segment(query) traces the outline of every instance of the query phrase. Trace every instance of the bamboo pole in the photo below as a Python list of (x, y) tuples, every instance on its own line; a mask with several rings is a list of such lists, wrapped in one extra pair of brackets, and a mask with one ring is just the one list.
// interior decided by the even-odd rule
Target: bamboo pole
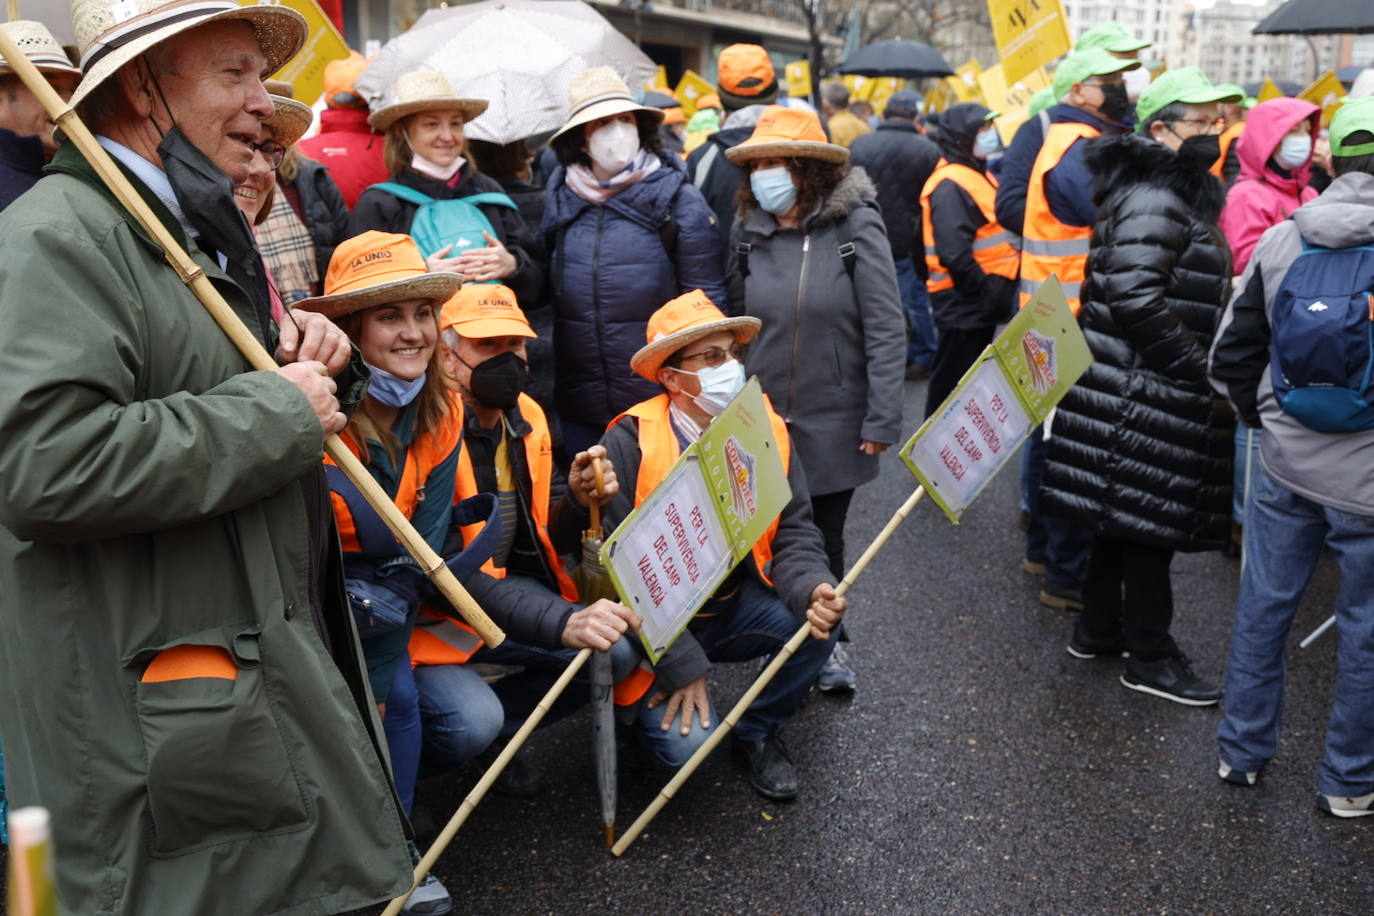
[[(640, 815), (612, 848), (612, 854), (620, 857), (714, 749), (737, 723), (739, 719), (786, 662), (810, 636), (811, 625), (808, 621), (799, 628), (696, 752), (682, 766), (653, 801)], [(846, 575), (835, 591), (839, 597), (846, 594), (854, 582), (924, 496), (924, 488), (919, 486), (894, 514)]]
[(578, 672), (590, 658), (593, 650), (587, 647), (581, 650), (539, 702), (533, 712), (468, 794), (414, 870), (412, 887), (402, 896), (394, 899), (383, 912), (383, 916), (396, 916), (445, 850), (475, 808), (498, 778)]
[[(7, 11), (8, 21), (12, 22), (20, 19), (18, 0), (7, 0)], [(7, 61), (10, 59), (7, 51), (4, 55)]]
[[(120, 203), (157, 242), (171, 266), (255, 370), (273, 371), (278, 368), (274, 359), (238, 317), (203, 272), (149, 208), (74, 111), (55, 91), (14, 43), (13, 39), (0, 29), (0, 54), (49, 113), (50, 117), (80, 151)], [(325, 451), (359, 490), (431, 580), (465, 620), (490, 647), (501, 644), (504, 636), (419, 534), (338, 436), (330, 436), (325, 442)]]

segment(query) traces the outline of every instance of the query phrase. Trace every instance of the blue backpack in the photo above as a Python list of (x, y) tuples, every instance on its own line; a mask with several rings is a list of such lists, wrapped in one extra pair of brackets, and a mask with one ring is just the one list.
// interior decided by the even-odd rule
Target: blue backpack
[(502, 192), (484, 192), (460, 198), (438, 199), (395, 182), (384, 182), (371, 186), (419, 206), (409, 231), (423, 254), (428, 257), (451, 243), (453, 247), (446, 257), (455, 257), (470, 249), (483, 247), (487, 244), (483, 232), (498, 236), (480, 205), (496, 205), (518, 210), (513, 200)]
[(1272, 307), (1271, 378), (1275, 397), (1283, 411), (1311, 429), (1324, 432), (1350, 432), (1374, 429), (1374, 403), (1370, 390), (1374, 367), (1374, 246), (1331, 249), (1316, 247), (1301, 237), (1303, 249), (1284, 276)]

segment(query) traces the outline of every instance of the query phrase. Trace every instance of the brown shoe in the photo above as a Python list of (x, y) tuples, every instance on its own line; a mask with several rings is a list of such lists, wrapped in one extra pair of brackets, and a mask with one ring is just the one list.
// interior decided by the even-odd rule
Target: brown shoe
[(905, 380), (920, 380), (927, 379), (930, 375), (930, 367), (922, 363), (916, 362), (911, 362), (906, 364), (905, 375)]

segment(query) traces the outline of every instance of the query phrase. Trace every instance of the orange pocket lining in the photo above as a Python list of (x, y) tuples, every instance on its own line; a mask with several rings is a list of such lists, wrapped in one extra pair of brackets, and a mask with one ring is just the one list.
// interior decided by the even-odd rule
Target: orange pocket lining
[(140, 680), (145, 683), (156, 683), (197, 678), (218, 678), (232, 681), (237, 679), (238, 668), (227, 650), (221, 647), (200, 645), (178, 645), (162, 651), (149, 663)]

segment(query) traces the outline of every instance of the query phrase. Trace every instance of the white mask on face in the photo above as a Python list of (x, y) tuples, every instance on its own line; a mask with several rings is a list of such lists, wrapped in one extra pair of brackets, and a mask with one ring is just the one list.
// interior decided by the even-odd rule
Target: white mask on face
[(454, 176), (466, 163), (466, 159), (461, 156), (456, 157), (454, 161), (447, 166), (441, 166), (423, 157), (417, 153), (412, 155), (411, 168), (426, 176), (445, 183)]
[(730, 359), (718, 366), (705, 368), (696, 372), (680, 369), (676, 371), (697, 376), (700, 386), (700, 392), (692, 397), (693, 402), (711, 417), (719, 416), (742, 389), (746, 380), (743, 366), (738, 360)]
[(1310, 134), (1286, 136), (1274, 153), (1273, 157), (1278, 165), (1284, 169), (1290, 171), (1304, 165), (1312, 155), (1313, 147), (1313, 142)]
[(619, 121), (614, 121), (596, 130), (590, 137), (588, 143), (588, 155), (606, 173), (613, 175), (617, 174), (626, 168), (640, 151), (639, 131), (636, 124)]
[(1122, 76), (1126, 86), (1128, 99), (1133, 103), (1137, 101), (1144, 90), (1152, 82), (1151, 72), (1143, 66), (1137, 69), (1125, 71)]

